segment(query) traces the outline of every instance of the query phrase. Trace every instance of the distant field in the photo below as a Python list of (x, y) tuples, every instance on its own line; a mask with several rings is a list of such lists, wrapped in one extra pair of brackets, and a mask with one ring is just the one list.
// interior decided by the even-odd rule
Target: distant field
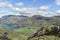
[(35, 31), (36, 33), (36, 29), (26, 28), (20, 28), (16, 30), (14, 30), (20, 33), (21, 34), (28, 35), (26, 36), (32, 35)]

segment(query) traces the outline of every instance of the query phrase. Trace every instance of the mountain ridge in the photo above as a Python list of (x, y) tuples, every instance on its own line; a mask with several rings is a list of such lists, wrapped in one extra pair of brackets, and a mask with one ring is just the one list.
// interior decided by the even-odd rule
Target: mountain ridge
[[(19, 27), (28, 27), (28, 26), (31, 26), (31, 27), (34, 26), (35, 28), (36, 26), (42, 26), (46, 22), (48, 24), (54, 23), (57, 20), (57, 21), (60, 21), (60, 16), (54, 16), (54, 17), (45, 17), (40, 15), (35, 15), (31, 17), (28, 17), (28, 16), (23, 16), (23, 15), (7, 15), (2, 17), (2, 18), (0, 18), (2, 20), (0, 21), (4, 25), (5, 24), (8, 25), (10, 27), (10, 26), (14, 28), (19, 28)], [(50, 23), (50, 22), (52, 22)], [(42, 23), (41, 22), (42, 22)], [(41, 24), (42, 24), (42, 25)]]

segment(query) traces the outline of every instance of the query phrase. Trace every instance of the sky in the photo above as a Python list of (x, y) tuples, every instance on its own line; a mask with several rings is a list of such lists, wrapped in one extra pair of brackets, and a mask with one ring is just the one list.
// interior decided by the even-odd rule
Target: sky
[(0, 17), (1, 17), (5, 15), (23, 15), (27, 16), (40, 15), (47, 17), (55, 16), (59, 15), (60, 17), (60, 0), (0, 0)]

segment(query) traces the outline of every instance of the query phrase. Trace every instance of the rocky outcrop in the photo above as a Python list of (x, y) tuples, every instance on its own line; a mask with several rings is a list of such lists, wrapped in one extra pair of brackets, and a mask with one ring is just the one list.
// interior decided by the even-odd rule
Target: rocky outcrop
[(53, 27), (52, 26), (50, 31), (48, 28), (43, 27), (41, 28), (35, 33), (31, 36), (30, 37), (29, 36), (27, 40), (31, 39), (32, 38), (39, 37), (45, 35), (54, 35), (59, 33), (60, 31), (60, 26), (56, 25)]
[(7, 37), (7, 33), (6, 32), (2, 32), (1, 34), (0, 32), (0, 40), (11, 40), (11, 39)]

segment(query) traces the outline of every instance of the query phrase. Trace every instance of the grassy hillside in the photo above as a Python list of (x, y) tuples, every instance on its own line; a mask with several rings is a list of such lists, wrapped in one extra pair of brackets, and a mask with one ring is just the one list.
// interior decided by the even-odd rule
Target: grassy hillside
[[(26, 38), (22, 35), (12, 30), (9, 30), (1, 26), (0, 27), (0, 33), (2, 33), (6, 32), (7, 33), (7, 37), (12, 40), (25, 40)], [(0, 36), (1, 36), (1, 35), (0, 34)]]
[[(37, 32), (37, 30), (41, 29), (39, 27), (25, 27), (25, 28), (19, 28), (19, 29), (15, 30), (16, 32), (20, 33), (20, 34), (25, 35), (27, 38), (33, 35)], [(36, 34), (36, 37), (30, 38), (30, 40), (60, 40), (60, 32), (58, 32), (58, 34), (56, 34), (54, 33), (54, 35), (43, 35), (43, 36), (39, 36), (38, 38)], [(48, 25), (47, 24), (44, 27), (48, 28), (50, 31), (51, 27), (55, 27), (56, 25), (60, 25), (60, 22), (58, 22), (57, 24), (53, 25), (50, 24)], [(40, 33), (37, 33), (40, 34)], [(40, 31), (39, 31), (40, 32)]]
[[(19, 25), (20, 28), (13, 30), (9, 30), (1, 26), (0, 27), (0, 32), (7, 32), (8, 33), (7, 36), (9, 38), (12, 40), (27, 40), (28, 37), (33, 35), (36, 31), (42, 27), (46, 27), (47, 25), (51, 27), (52, 27), (52, 24), (58, 21), (59, 22), (60, 22), (60, 17), (51, 17), (51, 18), (39, 16), (40, 15), (37, 15), (33, 16), (23, 20), (20, 20), (21, 18), (17, 16), (18, 17), (12, 17), (14, 18), (10, 17), (12, 18), (6, 18), (8, 19), (4, 20), (2, 26), (4, 24), (8, 24), (10, 28), (10, 25), (15, 28), (16, 27), (18, 27)], [(60, 38), (58, 36), (52, 35), (45, 35), (43, 36), (30, 39), (33, 40), (59, 40)], [(60, 24), (60, 23), (59, 23), (59, 24)]]
[[(21, 34), (26, 37), (26, 40), (28, 39), (28, 37), (33, 35), (37, 30), (38, 29), (31, 29), (25, 28), (21, 28), (14, 31), (21, 33), (19, 34)], [(60, 39), (59, 35), (55, 34), (57, 35), (45, 35), (38, 37), (32, 38), (29, 40), (60, 40)]]
[[(40, 28), (29, 27), (21, 28), (14, 30), (12, 30), (12, 31), (5, 28), (1, 26), (0, 27), (0, 33), (3, 32), (7, 32), (7, 37), (12, 40), (27, 40), (28, 37), (33, 35), (37, 30), (38, 29)], [(45, 35), (43, 36), (37, 37), (35, 38), (30, 39), (32, 40), (60, 40), (60, 37), (52, 35)]]

